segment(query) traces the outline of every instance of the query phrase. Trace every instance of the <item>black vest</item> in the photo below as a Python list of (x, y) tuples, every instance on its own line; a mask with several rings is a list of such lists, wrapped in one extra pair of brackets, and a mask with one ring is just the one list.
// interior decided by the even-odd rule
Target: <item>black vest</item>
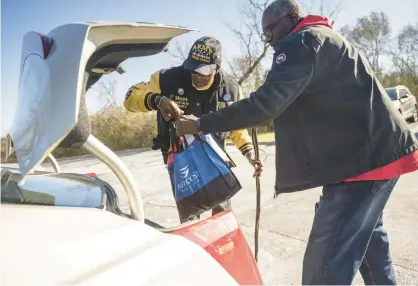
[[(220, 108), (227, 106), (238, 100), (239, 90), (239, 85), (233, 78), (220, 72), (215, 75), (214, 83), (208, 90), (200, 91), (196, 90), (192, 84), (190, 73), (180, 66), (164, 70), (160, 72), (160, 84), (161, 94), (172, 100), (183, 110), (185, 115), (192, 115), (199, 117), (205, 114), (216, 111)], [(158, 137), (163, 154), (168, 152), (170, 146), (169, 125), (162, 117), (161, 112), (158, 111), (157, 115), (158, 123)], [(226, 137), (228, 136), (228, 132), (224, 132), (213, 134), (220, 144), (224, 147)]]

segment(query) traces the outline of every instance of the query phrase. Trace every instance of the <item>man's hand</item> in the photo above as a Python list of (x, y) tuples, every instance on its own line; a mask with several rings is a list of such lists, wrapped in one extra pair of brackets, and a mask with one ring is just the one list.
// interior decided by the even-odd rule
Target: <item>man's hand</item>
[(157, 105), (160, 110), (164, 119), (168, 121), (174, 118), (177, 119), (184, 113), (178, 106), (175, 102), (166, 97), (163, 96), (160, 101), (161, 102)]
[(197, 123), (198, 118), (192, 115), (182, 115), (176, 122), (176, 128), (177, 134), (178, 136), (182, 136), (188, 134), (196, 134), (200, 132), (200, 129)]
[(246, 156), (246, 157), (251, 165), (253, 166), (255, 170), (253, 176), (253, 177), (260, 176), (263, 171), (263, 165), (261, 161), (259, 161), (255, 160), (255, 155), (253, 152), (249, 152)]

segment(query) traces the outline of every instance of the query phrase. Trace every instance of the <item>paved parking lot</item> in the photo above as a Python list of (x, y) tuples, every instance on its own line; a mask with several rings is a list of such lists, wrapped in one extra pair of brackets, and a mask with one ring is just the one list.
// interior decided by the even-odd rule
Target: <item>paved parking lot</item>
[[(268, 157), (265, 163), (265, 173), (262, 179), (262, 203), (259, 266), (266, 284), (300, 284), (302, 260), (313, 218), (314, 205), (318, 198), (321, 190), (319, 188), (293, 194), (284, 194), (273, 200), (274, 172), (274, 146), (262, 145), (261, 149), (267, 153)], [(389, 234), (393, 259), (395, 264), (399, 284), (418, 285), (418, 172), (402, 176), (387, 206), (384, 216), (385, 226)], [(177, 213), (171, 191), (167, 173), (163, 165), (159, 151), (143, 150), (131, 150), (118, 153), (133, 173), (140, 186), (142, 196), (146, 206), (146, 217), (168, 227), (178, 225)], [(227, 147), (238, 166), (234, 171), (244, 187), (233, 199), (233, 210), (242, 226), (251, 247), (253, 246), (253, 234), (255, 210), (255, 183), (251, 175), (251, 169), (246, 161), (234, 147)], [(89, 156), (60, 160), (63, 171), (68, 172), (96, 172), (99, 176), (115, 186), (120, 194), (121, 202), (127, 207), (125, 197), (116, 178), (107, 167), (96, 159)], [(418, 134), (418, 123), (410, 125)], [(362, 279), (358, 276), (354, 282), (362, 285)]]

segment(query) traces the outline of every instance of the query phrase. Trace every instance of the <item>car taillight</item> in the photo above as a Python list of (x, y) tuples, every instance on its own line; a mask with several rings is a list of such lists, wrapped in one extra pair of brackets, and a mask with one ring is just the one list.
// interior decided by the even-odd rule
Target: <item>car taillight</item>
[(96, 173), (86, 173), (85, 175), (90, 177), (97, 178), (97, 177)]
[(180, 235), (194, 242), (203, 248), (241, 285), (262, 285), (263, 283), (260, 273), (255, 260), (241, 229), (232, 211), (228, 210), (202, 221), (189, 225), (183, 227), (172, 232), (172, 234)]

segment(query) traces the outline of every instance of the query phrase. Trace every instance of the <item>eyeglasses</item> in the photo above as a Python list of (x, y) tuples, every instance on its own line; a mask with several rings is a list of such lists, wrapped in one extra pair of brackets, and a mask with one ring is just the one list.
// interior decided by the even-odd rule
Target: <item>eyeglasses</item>
[(265, 42), (270, 42), (273, 36), (273, 30), (287, 15), (286, 15), (282, 17), (277, 21), (275, 22), (270, 24), (264, 28), (263, 27), (263, 32), (261, 35), (261, 39)]

